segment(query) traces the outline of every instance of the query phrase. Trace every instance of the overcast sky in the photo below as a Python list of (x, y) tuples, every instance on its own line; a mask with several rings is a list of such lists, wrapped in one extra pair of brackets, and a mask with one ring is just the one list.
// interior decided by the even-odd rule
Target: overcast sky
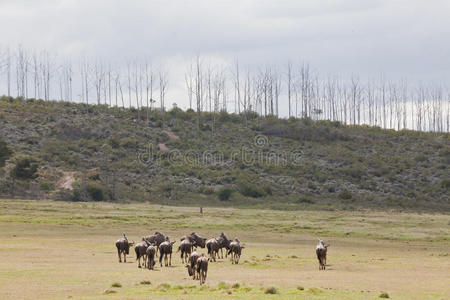
[(263, 63), (285, 63), (289, 58), (293, 61), (306, 61), (321, 74), (358, 74), (363, 77), (378, 76), (381, 72), (394, 78), (405, 77), (415, 80), (447, 82), (450, 74), (450, 1), (446, 0), (273, 0), (228, 0), (224, 1), (204, 0), (119, 0), (0, 0), (0, 46), (16, 47), (19, 43), (27, 49), (37, 50), (46, 49), (56, 53), (61, 57), (77, 57), (84, 55), (115, 61), (121, 61), (134, 57), (151, 57), (175, 62), (189, 59), (198, 54), (228, 60), (238, 57), (243, 63), (253, 65)]

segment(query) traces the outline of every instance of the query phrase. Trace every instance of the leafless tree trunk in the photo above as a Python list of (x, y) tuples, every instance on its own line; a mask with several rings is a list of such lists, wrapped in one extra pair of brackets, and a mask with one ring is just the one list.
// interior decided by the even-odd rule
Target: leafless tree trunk
[(201, 105), (203, 101), (203, 87), (203, 74), (201, 62), (199, 56), (197, 56), (196, 65), (196, 76), (194, 81), (195, 87), (195, 92), (197, 107), (197, 131), (199, 135), (200, 133), (200, 125), (201, 109)]
[(288, 106), (288, 116), (290, 119), (291, 115), (291, 107), (292, 89), (292, 65), (290, 61), (288, 61), (287, 68), (287, 80)]
[(159, 89), (160, 95), (161, 111), (165, 112), (165, 96), (167, 91), (168, 81), (168, 73), (166, 69), (163, 68), (165, 67), (161, 67), (159, 71)]

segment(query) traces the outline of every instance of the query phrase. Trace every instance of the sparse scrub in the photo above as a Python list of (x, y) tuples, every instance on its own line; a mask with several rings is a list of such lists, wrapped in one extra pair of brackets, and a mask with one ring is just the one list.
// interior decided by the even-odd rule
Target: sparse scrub
[(322, 291), (321, 289), (312, 287), (313, 288), (310, 288), (306, 291), (308, 292), (315, 295), (323, 293), (323, 289)]
[(226, 187), (222, 187), (218, 192), (218, 196), (221, 201), (225, 201), (229, 200), (233, 191), (231, 188)]
[(221, 290), (224, 289), (229, 289), (230, 287), (230, 285), (224, 282), (220, 282), (217, 286), (217, 288)]
[[(145, 109), (127, 109), (97, 105), (3, 97), (0, 101), (3, 143), (0, 142), (0, 164), (7, 162), (4, 176), (0, 176), (0, 194), (5, 197), (15, 191), (31, 196), (36, 188), (47, 197), (77, 201), (112, 201), (116, 202), (147, 201), (177, 205), (228, 206), (256, 206), (282, 210), (315, 209), (383, 209), (388, 207), (396, 209), (438, 211), (449, 210), (447, 173), (450, 151), (445, 139), (449, 134), (386, 130), (367, 126), (348, 126), (338, 122), (316, 121), (309, 118), (291, 118), (287, 120), (272, 116), (262, 117), (250, 112), (234, 114), (223, 111), (217, 114), (200, 112), (200, 132), (197, 132), (197, 113), (191, 110), (184, 112), (177, 107), (164, 114), (158, 110), (150, 110), (147, 124)], [(86, 186), (93, 183), (89, 193), (78, 185), (78, 190), (69, 196), (57, 183), (61, 172), (75, 172), (81, 184), (84, 170), (98, 174), (87, 178)], [(37, 166), (36, 173), (39, 177), (24, 179), (11, 177), (15, 162), (22, 157), (31, 157)], [(288, 161), (278, 164), (268, 163), (264, 158), (272, 153), (292, 153), (294, 150), (301, 153), (300, 165)], [(180, 158), (174, 161), (169, 154), (158, 150), (158, 143), (164, 143), (169, 149), (179, 151), (184, 154), (188, 151), (198, 154), (194, 162)], [(235, 156), (243, 147), (262, 155), (263, 160), (244, 161), (241, 155)], [(202, 154), (210, 151), (223, 156), (223, 163), (211, 164), (201, 160)], [(260, 147), (253, 144), (256, 135), (266, 135), (268, 143)], [(6, 141), (8, 150), (14, 150), (14, 157), (2, 158)], [(180, 139), (169, 139), (166, 130), (176, 132)], [(351, 193), (352, 199), (338, 193), (344, 189)], [(418, 183), (417, 174), (426, 174)]]
[(264, 291), (265, 294), (278, 294), (278, 292), (277, 288), (273, 287), (267, 287)]
[(341, 191), (340, 191), (338, 195), (339, 198), (344, 200), (348, 200), (352, 199), (352, 195), (351, 192), (345, 189)]

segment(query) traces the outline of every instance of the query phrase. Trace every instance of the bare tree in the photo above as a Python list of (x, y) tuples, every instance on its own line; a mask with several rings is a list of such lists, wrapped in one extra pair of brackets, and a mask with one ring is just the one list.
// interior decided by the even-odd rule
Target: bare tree
[(196, 74), (194, 79), (195, 91), (197, 111), (197, 129), (198, 135), (200, 132), (200, 124), (201, 110), (201, 106), (203, 101), (204, 93), (203, 73), (201, 61), (199, 56), (197, 56), (196, 63)]
[(159, 72), (159, 87), (160, 97), (161, 111), (163, 111), (164, 113), (165, 107), (165, 97), (167, 92), (168, 80), (168, 71), (162, 66), (161, 65)]
[(301, 79), (300, 83), (300, 87), (302, 103), (302, 117), (308, 117), (309, 115), (310, 95), (311, 87), (310, 72), (309, 65), (307, 64), (302, 64), (300, 71), (300, 75)]
[(146, 103), (147, 109), (146, 116), (147, 124), (149, 121), (149, 116), (150, 106), (153, 100), (153, 95), (154, 77), (154, 73), (151, 65), (149, 69), (149, 67), (147, 61), (145, 64), (145, 79), (146, 85), (145, 83), (146, 91)]
[(288, 60), (287, 67), (287, 85), (288, 109), (288, 117), (290, 118), (292, 114), (291, 113), (291, 107), (292, 89), (292, 63), (289, 61)]
[(234, 65), (233, 77), (234, 81), (235, 93), (235, 112), (239, 113), (240, 115), (241, 110), (241, 106), (240, 108), (241, 102), (241, 97), (240, 78), (240, 72), (239, 63), (238, 59), (236, 59)]

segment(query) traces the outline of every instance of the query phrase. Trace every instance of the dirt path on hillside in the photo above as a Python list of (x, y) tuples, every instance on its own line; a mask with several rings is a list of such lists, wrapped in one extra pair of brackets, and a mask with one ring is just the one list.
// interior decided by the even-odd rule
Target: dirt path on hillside
[[(163, 130), (164, 133), (168, 135), (169, 139), (174, 140), (179, 139), (179, 137), (170, 130)], [(171, 150), (164, 144), (166, 143), (159, 143), (158, 146), (160, 151), (167, 152)]]
[(168, 135), (170, 139), (180, 139), (178, 138), (180, 137), (175, 134), (170, 130), (164, 130), (162, 131)]
[(59, 188), (67, 190), (73, 190), (73, 185), (75, 181), (75, 176), (74, 178), (75, 172), (65, 172), (63, 177), (57, 184)]
[(160, 150), (160, 151), (167, 152), (171, 150), (163, 143), (159, 143), (158, 146)]

